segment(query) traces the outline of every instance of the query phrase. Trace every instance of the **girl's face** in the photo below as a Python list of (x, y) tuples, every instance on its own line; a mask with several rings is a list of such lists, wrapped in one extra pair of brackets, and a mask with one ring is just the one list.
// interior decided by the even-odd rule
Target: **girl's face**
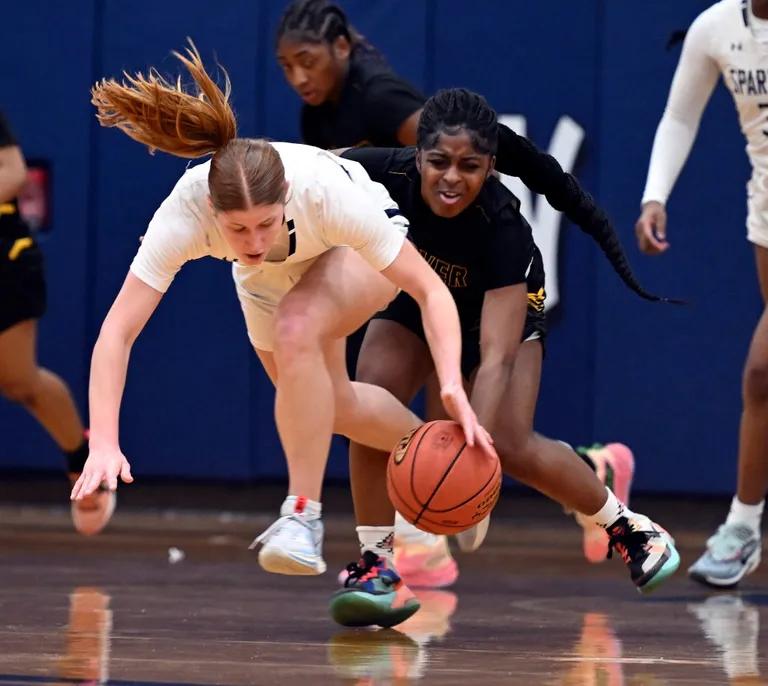
[(329, 101), (337, 100), (343, 87), (349, 65), (350, 43), (344, 36), (338, 38), (331, 44), (326, 43), (296, 42), (284, 37), (278, 43), (277, 58), (287, 81), (307, 105), (317, 106)]
[(417, 151), (417, 166), (421, 175), (421, 193), (422, 197), (433, 213), (439, 217), (450, 218), (456, 217), (474, 202), (493, 168), (496, 159), (488, 154), (478, 152), (473, 145), (470, 135), (464, 130), (460, 130), (456, 135), (440, 134), (434, 147)]
[(235, 210), (214, 212), (224, 238), (240, 264), (247, 266), (255, 266), (263, 263), (270, 250), (275, 243), (283, 224), (284, 212), (284, 203), (254, 205), (246, 210)]

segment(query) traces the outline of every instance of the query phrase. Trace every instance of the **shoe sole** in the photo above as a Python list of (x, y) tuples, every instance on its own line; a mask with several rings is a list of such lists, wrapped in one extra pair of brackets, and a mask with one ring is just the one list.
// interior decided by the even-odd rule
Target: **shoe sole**
[(678, 552), (675, 547), (670, 546), (670, 556), (656, 573), (642, 586), (638, 587), (638, 591), (643, 594), (647, 594), (653, 591), (667, 579), (675, 573), (679, 567), (680, 563), (680, 557)]
[(288, 575), (320, 575), (326, 571), (326, 563), (321, 559), (303, 559), (285, 554), (283, 551), (266, 546), (262, 548), (259, 554), (258, 558), (260, 566), (266, 571), (272, 573)]
[(457, 581), (459, 574), (458, 566), (454, 559), (453, 563), (448, 570), (442, 570), (432, 573), (421, 569), (413, 571), (402, 571), (395, 561), (395, 565), (401, 578), (409, 587), (418, 588), (440, 589), (450, 587)]
[(761, 557), (759, 554), (754, 558), (748, 561), (740, 572), (732, 577), (725, 579), (721, 579), (714, 577), (696, 571), (692, 567), (688, 569), (688, 574), (690, 578), (704, 585), (715, 588), (731, 588), (737, 586), (740, 581), (746, 576), (754, 572), (761, 562)]
[(417, 599), (413, 598), (409, 600), (401, 607), (394, 609), (389, 606), (388, 594), (384, 595), (375, 595), (358, 591), (341, 591), (332, 597), (329, 606), (331, 616), (335, 622), (343, 626), (352, 627), (379, 626), (385, 628), (389, 628), (405, 621), (420, 609), (420, 604)]
[[(456, 534), (455, 538), (459, 548), (463, 552), (468, 553), (476, 551), (483, 543), (487, 535), (490, 523), (490, 513), (473, 528), (467, 531)], [(470, 532), (474, 535), (470, 539)]]
[[(102, 532), (110, 522), (116, 508), (116, 495), (112, 493), (108, 496), (106, 508), (102, 511), (101, 509), (82, 512), (78, 510), (78, 504), (75, 502), (71, 503), (71, 516), (74, 528), (80, 534), (84, 536), (94, 536)], [(96, 525), (92, 523), (98, 521)]]

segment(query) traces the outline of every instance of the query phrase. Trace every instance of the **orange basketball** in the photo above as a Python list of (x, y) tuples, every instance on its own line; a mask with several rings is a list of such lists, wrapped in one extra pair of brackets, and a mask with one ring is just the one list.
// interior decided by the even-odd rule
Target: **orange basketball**
[(395, 508), (405, 519), (421, 529), (436, 534), (456, 534), (471, 527), (486, 517), (497, 502), (501, 485), (501, 466), (499, 460), (488, 455), (478, 447), (468, 447), (461, 426), (454, 421), (440, 420), (426, 423), (403, 438), (390, 455), (387, 472), (387, 488), (390, 499)]

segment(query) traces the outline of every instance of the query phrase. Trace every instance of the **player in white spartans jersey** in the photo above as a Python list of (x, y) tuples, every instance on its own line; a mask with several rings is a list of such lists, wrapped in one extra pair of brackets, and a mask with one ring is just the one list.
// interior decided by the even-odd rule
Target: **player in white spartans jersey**
[[(702, 113), (720, 76), (734, 98), (752, 167), (748, 190), (747, 238), (755, 245), (759, 280), (764, 301), (768, 304), (768, 0), (722, 0), (699, 15), (688, 31), (663, 117), (656, 133), (642, 205), (642, 212), (635, 228), (640, 248), (650, 255), (667, 251), (665, 203), (693, 145)], [(768, 307), (763, 313), (754, 333), (743, 376), (743, 409), (740, 432), (738, 489), (726, 521), (708, 541), (706, 552), (688, 569), (692, 578), (712, 586), (731, 586), (756, 569), (760, 560), (760, 526), (768, 482)]]
[[(480, 427), (463, 390), (460, 365), (461, 339), (457, 310), (446, 286), (406, 238), (407, 222), (382, 185), (373, 183), (361, 166), (312, 147), (237, 138), (235, 119), (226, 94), (210, 79), (194, 46), (185, 55), (175, 53), (194, 78), (199, 92), (191, 95), (156, 74), (130, 76), (126, 84), (103, 80), (92, 91), (101, 125), (117, 127), (148, 147), (191, 158), (213, 153), (211, 160), (188, 171), (157, 211), (122, 288), (104, 322), (93, 353), (90, 383), (91, 433), (90, 456), (72, 493), (73, 500), (87, 496), (104, 482), (114, 491), (118, 476), (131, 483), (130, 465), (119, 447), (118, 414), (131, 346), (181, 267), (188, 261), (207, 256), (234, 261), (234, 276), (252, 344), (276, 388), (275, 420), (288, 463), (289, 489), (278, 520), (253, 542), (262, 544), (258, 560), (267, 571), (288, 574), (320, 574), (327, 568), (322, 556), (321, 487), (333, 431), (388, 452), (421, 421), (383, 388), (349, 381), (344, 354), (345, 338), (393, 299), (400, 287), (419, 302), (448, 413), (461, 423), (468, 440), (495, 455), (488, 434)], [(419, 608), (393, 569), (389, 594), (404, 619)]]

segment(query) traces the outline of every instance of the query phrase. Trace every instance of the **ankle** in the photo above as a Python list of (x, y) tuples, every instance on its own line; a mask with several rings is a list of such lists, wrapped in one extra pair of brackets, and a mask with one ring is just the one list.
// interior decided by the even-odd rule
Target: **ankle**
[(293, 514), (302, 514), (308, 520), (320, 519), (322, 514), (322, 504), (318, 501), (309, 499), (304, 496), (290, 495), (286, 497), (281, 506), (280, 511), (281, 516), (285, 516)]

